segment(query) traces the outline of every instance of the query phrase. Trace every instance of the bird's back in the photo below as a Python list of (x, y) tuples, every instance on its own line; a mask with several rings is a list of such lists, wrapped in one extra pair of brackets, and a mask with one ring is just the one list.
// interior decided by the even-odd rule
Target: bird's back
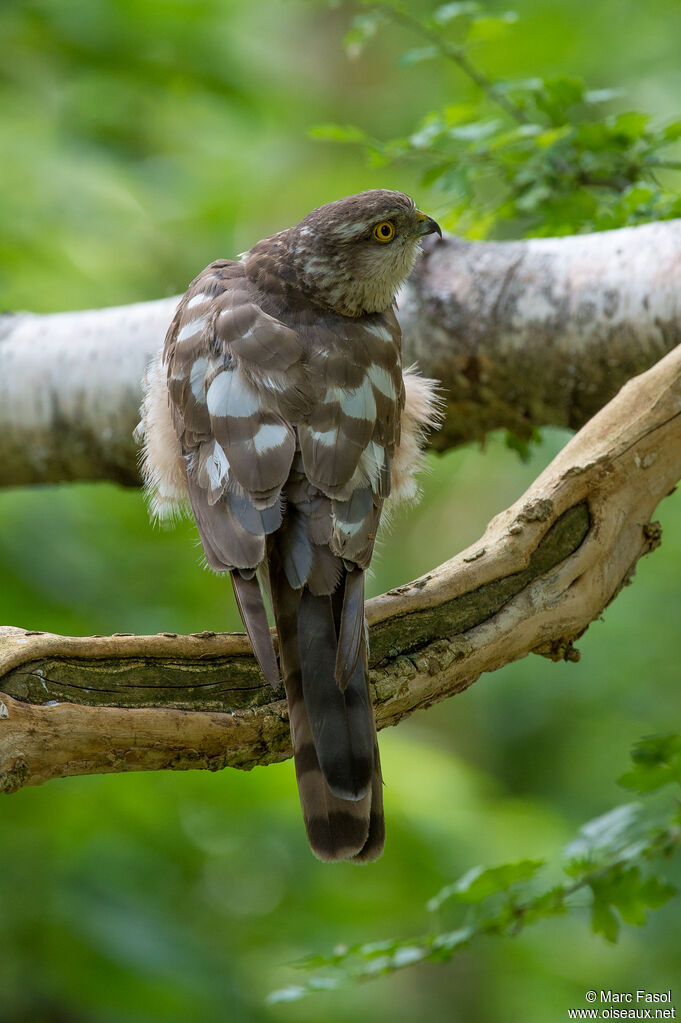
[[(179, 474), (165, 454), (166, 434), (160, 429), (147, 431), (146, 478), (178, 492), (182, 474), (208, 565), (218, 572), (230, 571), (238, 607), (265, 678), (277, 687), (283, 675), (289, 705), (297, 778), (310, 843), (321, 859), (373, 859), (381, 852), (384, 836), (380, 764), (368, 684), (368, 653), (364, 611), (364, 574), (370, 563), (384, 501), (391, 492), (391, 461), (398, 441), (405, 396), (400, 353), (400, 329), (393, 310), (394, 294), (413, 266), (421, 236), (439, 228), (402, 193), (374, 190), (317, 208), (295, 227), (257, 243), (240, 261), (217, 260), (195, 279), (180, 302), (163, 350), (166, 395), (182, 468)], [(279, 638), (279, 666), (262, 597), (269, 590)]]

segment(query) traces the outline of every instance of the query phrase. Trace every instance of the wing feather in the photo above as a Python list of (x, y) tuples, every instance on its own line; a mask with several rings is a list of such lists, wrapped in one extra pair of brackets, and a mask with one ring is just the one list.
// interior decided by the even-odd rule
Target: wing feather
[[(222, 568), (241, 567), (256, 556), (256, 547), (243, 533), (260, 539), (257, 548), (262, 554), (262, 538), (281, 524), (281, 490), (288, 476), (296, 447), (295, 432), (285, 412), (300, 405), (302, 343), (298, 333), (259, 307), (241, 264), (218, 260), (194, 281), (181, 302), (167, 337), (164, 352), (172, 416), (191, 478), (190, 501), (212, 553), (225, 558)], [(233, 527), (238, 541), (227, 542), (226, 532)], [(240, 560), (231, 565), (229, 552)], [(227, 526), (217, 520), (224, 516)]]
[[(259, 580), (269, 575), (281, 643), (301, 794), (310, 840), (321, 857), (373, 859), (383, 846), (383, 822), (380, 765), (367, 679), (367, 656), (364, 610), (364, 572), (371, 559), (383, 502), (390, 492), (390, 461), (398, 438), (403, 395), (399, 326), (392, 311), (353, 319), (328, 313), (298, 295), (296, 307), (286, 305), (286, 268), (277, 267), (272, 246), (257, 266), (219, 260), (195, 279), (179, 306), (163, 348), (171, 415), (186, 467), (187, 489), (208, 564), (217, 571), (230, 570), (239, 610), (264, 676), (275, 686), (280, 679)], [(281, 320), (275, 299), (282, 299)]]
[(238, 607), (263, 674), (274, 686), (279, 682), (275, 655), (259, 583), (252, 575), (264, 562), (267, 537), (282, 525), (282, 488), (289, 474), (296, 448), (295, 432), (286, 415), (302, 407), (304, 371), (299, 368), (303, 348), (298, 333), (257, 307), (241, 265), (219, 260), (194, 281), (179, 306), (163, 347), (171, 412), (186, 464), (187, 490), (207, 562), (215, 571), (231, 571)]

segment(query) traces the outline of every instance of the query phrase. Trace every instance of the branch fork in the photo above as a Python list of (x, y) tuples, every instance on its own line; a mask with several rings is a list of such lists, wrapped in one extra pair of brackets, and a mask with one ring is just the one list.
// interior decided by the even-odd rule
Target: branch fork
[[(369, 601), (367, 609), (371, 635), (371, 683), (379, 729), (468, 687), (483, 674), (534, 651), (554, 659), (576, 660), (574, 642), (632, 578), (638, 559), (660, 544), (659, 524), (650, 521), (655, 508), (681, 478), (681, 351), (680, 347), (631, 382), (576, 435), (515, 504), (493, 519), (478, 542), (421, 578)], [(228, 634), (86, 637), (63, 637), (6, 627), (0, 629), (0, 791), (9, 792), (57, 777), (141, 770), (239, 767), (245, 769), (291, 756), (285, 700), (262, 680), (244, 635)]]

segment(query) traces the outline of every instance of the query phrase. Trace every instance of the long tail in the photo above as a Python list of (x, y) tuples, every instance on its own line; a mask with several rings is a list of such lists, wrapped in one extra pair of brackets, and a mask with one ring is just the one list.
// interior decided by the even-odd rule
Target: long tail
[[(333, 595), (314, 595), (307, 587), (292, 589), (274, 551), (270, 563), (272, 599), (279, 638), (280, 661), (287, 695), (299, 793), (309, 842), (316, 856), (325, 861), (348, 859), (367, 862), (381, 855), (385, 836), (380, 763), (373, 712), (367, 685), (367, 660), (363, 610), (363, 581), (356, 578), (359, 569), (347, 574), (339, 584), (340, 591)], [(358, 636), (348, 650), (350, 666), (343, 659), (338, 640)], [(338, 673), (346, 683), (342, 690), (336, 678)], [(349, 620), (360, 614), (360, 623)], [(362, 599), (357, 598), (361, 583)]]

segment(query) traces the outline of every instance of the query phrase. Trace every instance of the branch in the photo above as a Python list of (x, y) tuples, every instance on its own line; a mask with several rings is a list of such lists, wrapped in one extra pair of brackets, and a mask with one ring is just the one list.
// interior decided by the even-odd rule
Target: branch
[[(526, 438), (537, 425), (580, 427), (615, 394), (626, 380), (649, 367), (681, 341), (681, 221), (670, 221), (592, 235), (500, 243), (474, 243), (451, 237), (429, 248), (401, 296), (399, 313), (404, 335), (405, 364), (417, 359), (424, 374), (441, 379), (448, 394), (447, 417), (432, 442), (439, 450), (483, 437), (488, 431), (502, 426)], [(159, 349), (176, 304), (176, 297), (124, 307), (48, 315), (20, 314), (0, 317), (0, 486), (74, 480), (111, 480), (130, 485), (139, 484), (133, 431), (138, 419), (142, 376), (149, 358)]]
[[(649, 522), (654, 508), (681, 478), (681, 346), (643, 375), (629, 382), (571, 441), (517, 503), (494, 519), (479, 542), (422, 578), (368, 602), (371, 635), (371, 684), (379, 728), (394, 724), (412, 712), (467, 688), (483, 674), (534, 651), (555, 659), (577, 659), (573, 643), (632, 577), (638, 558), (659, 544), (659, 525)], [(244, 636), (215, 634), (68, 638), (7, 628), (0, 631), (0, 789), (8, 792), (52, 778), (88, 773), (167, 768), (249, 768), (291, 755), (284, 694), (273, 694), (259, 675)]]
[(409, 358), (417, 360), (427, 374), (441, 380), (447, 392), (447, 414), (441, 431), (431, 441), (438, 451), (482, 437), (490, 430), (505, 427), (521, 437), (530, 437), (534, 428), (547, 425), (579, 429), (634, 375), (641, 373), (681, 342), (681, 220), (677, 220), (589, 235), (499, 243), (469, 243), (452, 237), (419, 264), (407, 287), (400, 318)]

